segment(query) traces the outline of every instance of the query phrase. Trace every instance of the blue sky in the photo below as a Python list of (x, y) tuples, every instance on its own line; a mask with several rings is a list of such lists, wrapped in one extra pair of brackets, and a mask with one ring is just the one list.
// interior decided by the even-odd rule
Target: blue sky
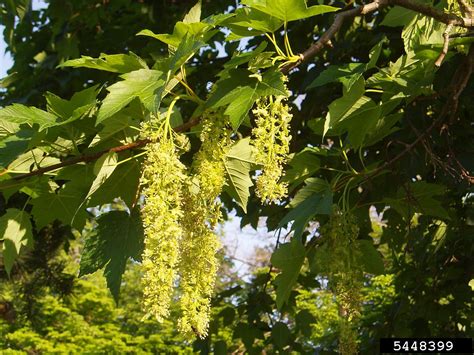
[[(3, 78), (6, 74), (7, 70), (12, 66), (12, 60), (10, 55), (6, 53), (5, 52), (6, 48), (6, 44), (3, 40), (3, 36), (0, 39), (0, 78)], [(0, 26), (0, 31), (3, 35), (4, 28), (4, 26)]]

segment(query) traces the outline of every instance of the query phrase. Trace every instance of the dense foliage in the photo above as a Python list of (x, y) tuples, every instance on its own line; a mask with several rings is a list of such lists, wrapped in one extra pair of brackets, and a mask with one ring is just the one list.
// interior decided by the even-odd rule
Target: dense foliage
[[(364, 3), (244, 0), (237, 8), (234, 1), (206, 1), (196, 4), (185, 1), (48, 1), (45, 9), (33, 11), (28, 0), (0, 2), (4, 36), (15, 63), (2, 84), (0, 117), (1, 271), (6, 286), (2, 294), (4, 348), (49, 352), (56, 346), (94, 347), (97, 352), (157, 352), (163, 344), (174, 344), (168, 351), (237, 352), (376, 352), (379, 336), (472, 336), (473, 245), (474, 227), (472, 83), (474, 60), (472, 9), (465, 1), (417, 2), (413, 0), (380, 0)], [(218, 236), (212, 231), (232, 210), (254, 228), (261, 221), (279, 236), (267, 267), (255, 270), (248, 282), (219, 274)], [(84, 276), (102, 269), (109, 289), (123, 309), (113, 310), (111, 300)], [(77, 281), (73, 262), (57, 257), (62, 249), (81, 264)], [(121, 323), (119, 314), (133, 319), (133, 330)], [(104, 302), (81, 308), (82, 302), (90, 297)], [(107, 342), (120, 333), (124, 348)], [(139, 301), (129, 293), (144, 288)], [(74, 330), (80, 323), (91, 330), (85, 333)], [(135, 272), (132, 289), (126, 274)], [(84, 246), (72, 251), (78, 238)], [(55, 317), (75, 318), (71, 324)], [(178, 324), (178, 335), (168, 319)]]
[[(140, 272), (137, 266), (131, 266), (124, 276), (124, 284), (122, 290), (122, 305), (118, 308), (105, 285), (104, 279), (97, 275), (76, 281), (67, 297), (59, 295), (49, 288), (44, 288), (35, 298), (34, 303), (29, 303), (21, 289), (21, 283), (10, 283), (2, 286), (1, 295), (4, 305), (10, 305), (11, 318), (0, 319), (0, 347), (2, 354), (49, 353), (162, 353), (166, 352), (177, 353), (192, 353), (192, 345), (178, 334), (170, 321), (160, 325), (153, 321), (144, 321), (139, 300), (141, 296), (140, 281)], [(77, 265), (68, 261), (70, 276), (77, 272)], [(68, 259), (62, 254), (61, 259)]]

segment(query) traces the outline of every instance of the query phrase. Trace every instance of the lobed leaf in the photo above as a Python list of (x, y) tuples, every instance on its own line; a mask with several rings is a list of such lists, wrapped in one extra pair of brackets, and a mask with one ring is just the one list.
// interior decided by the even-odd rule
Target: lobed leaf
[(24, 247), (29, 246), (33, 243), (32, 228), (29, 216), (29, 214), (21, 210), (11, 208), (6, 210), (6, 213), (0, 217), (0, 238), (3, 242), (2, 247), (3, 263), (6, 271), (9, 275), (15, 260), (19, 256), (20, 252)]
[(304, 246), (299, 238), (293, 237), (290, 243), (283, 244), (272, 254), (271, 259), (272, 265), (281, 270), (280, 274), (275, 278), (276, 290), (276, 303), (279, 310), (286, 303), (297, 280), (306, 255), (306, 251)]
[(123, 80), (116, 83), (106, 89), (110, 92), (103, 101), (102, 106), (100, 107), (96, 123), (98, 124), (115, 114), (128, 105), (133, 99), (138, 98), (149, 111), (153, 111), (155, 103), (156, 90), (164, 86), (165, 82), (163, 74), (161, 71), (146, 69), (141, 69), (120, 76)]
[(128, 54), (118, 54), (108, 55), (103, 53), (97, 58), (93, 58), (89, 56), (82, 56), (79, 58), (66, 61), (58, 66), (59, 68), (68, 67), (78, 68), (80, 67), (100, 70), (123, 74), (141, 69), (149, 69), (145, 61), (133, 53)]
[(305, 0), (243, 0), (241, 3), (250, 7), (257, 9), (267, 14), (275, 17), (285, 22), (288, 22), (303, 19), (322, 14), (339, 10), (339, 8), (326, 5), (316, 5), (308, 7)]
[(255, 164), (253, 156), (253, 148), (250, 144), (250, 139), (246, 138), (239, 141), (232, 147), (226, 155), (224, 165), (225, 165), (227, 186), (226, 187), (227, 192), (242, 208), (245, 213), (247, 212), (247, 205), (250, 194), (249, 190), (253, 183), (250, 177), (250, 172), (253, 168)]
[(111, 211), (100, 216), (97, 220), (97, 226), (92, 234), (87, 237), (80, 263), (80, 276), (92, 273), (105, 267), (104, 271), (104, 275), (107, 281), (107, 285), (117, 303), (118, 302), (120, 287), (123, 273), (124, 273), (127, 261), (131, 258), (137, 261), (141, 259), (141, 254), (143, 249), (144, 235), (142, 223), (138, 210), (132, 210), (130, 214), (124, 211)]

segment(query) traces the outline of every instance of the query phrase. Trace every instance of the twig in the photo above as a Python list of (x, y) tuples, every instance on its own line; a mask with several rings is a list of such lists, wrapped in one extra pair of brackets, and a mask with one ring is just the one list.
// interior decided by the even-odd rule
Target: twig
[(443, 34), (444, 41), (442, 50), (439, 56), (435, 62), (435, 67), (440, 67), (444, 59), (448, 52), (450, 35), (453, 25), (454, 24), (450, 23), (446, 26), (446, 28)]
[[(434, 169), (433, 173), (435, 176), (438, 166), (453, 177), (455, 177), (453, 171), (456, 172), (454, 168), (452, 168), (450, 164), (443, 161), (434, 151), (430, 143), (427, 139), (423, 139), (421, 142), (425, 150), (426, 154), (429, 158)], [(420, 135), (420, 132), (418, 130), (408, 118), (407, 122), (416, 135)]]
[(446, 135), (448, 149), (449, 151), (449, 158), (451, 158), (457, 166), (459, 170), (460, 176), (460, 178), (466, 180), (469, 184), (474, 184), (474, 178), (458, 159), (451, 145), (450, 139), (449, 135)]
[(467, 16), (472, 18), (474, 11), (472, 6), (468, 4), (469, 3), (465, 0), (457, 0), (459, 4), (460, 9), (464, 16), (468, 15)]
[(474, 46), (471, 44), (469, 52), (462, 66), (458, 68), (453, 78), (452, 85), (450, 85), (450, 89), (452, 93), (451, 99), (453, 104), (453, 108), (451, 109), (451, 113), (449, 121), (449, 125), (450, 124), (454, 123), (455, 117), (457, 110), (459, 102), (459, 98), (462, 93), (467, 85), (472, 74), (474, 70)]

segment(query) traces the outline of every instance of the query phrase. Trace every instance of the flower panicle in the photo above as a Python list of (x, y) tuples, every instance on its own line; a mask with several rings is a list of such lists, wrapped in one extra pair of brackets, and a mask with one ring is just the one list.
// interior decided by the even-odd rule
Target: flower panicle
[(288, 160), (289, 146), (291, 140), (290, 129), (290, 124), (292, 117), (289, 107), (285, 102), (283, 95), (275, 98), (271, 97), (267, 98), (263, 98), (257, 101), (257, 106), (252, 112), (256, 118), (255, 122), (257, 126), (252, 130), (253, 140), (253, 144), (256, 149), (255, 157), (257, 162), (263, 166), (262, 173), (258, 176), (256, 184), (256, 192), (263, 203), (277, 202), (287, 196), (288, 186), (286, 182), (282, 181), (284, 174), (284, 166)]

